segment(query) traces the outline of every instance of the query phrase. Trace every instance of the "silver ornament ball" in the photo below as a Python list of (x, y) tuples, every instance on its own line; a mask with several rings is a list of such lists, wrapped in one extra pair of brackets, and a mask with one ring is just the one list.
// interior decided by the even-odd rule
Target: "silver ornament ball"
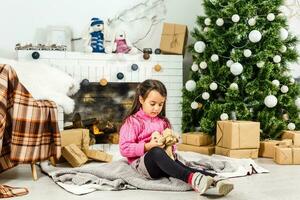
[(196, 82), (193, 80), (188, 80), (185, 85), (185, 87), (189, 92), (190, 90), (190, 92), (195, 90), (196, 86)]
[(202, 69), (206, 69), (207, 67), (207, 63), (204, 61), (203, 60), (200, 64), (200, 68)]
[(262, 37), (262, 34), (257, 30), (253, 30), (249, 33), (249, 37), (248, 35), (250, 41), (253, 43), (256, 43), (260, 41)]
[(230, 70), (232, 74), (236, 75), (236, 76), (241, 74), (243, 70), (243, 66), (238, 62), (235, 62), (237, 63), (233, 63), (230, 67)]
[(264, 102), (264, 103), (268, 108), (272, 108), (276, 106), (278, 101), (276, 97), (273, 95), (269, 95), (265, 97)]

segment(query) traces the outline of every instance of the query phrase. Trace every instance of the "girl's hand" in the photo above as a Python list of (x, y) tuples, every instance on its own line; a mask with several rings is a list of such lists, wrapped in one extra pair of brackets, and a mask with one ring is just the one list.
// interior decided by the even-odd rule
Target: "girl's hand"
[(151, 140), (150, 142), (146, 143), (145, 144), (144, 148), (145, 152), (146, 152), (155, 147), (165, 148), (164, 147), (165, 145), (161, 143), (158, 142), (158, 140)]

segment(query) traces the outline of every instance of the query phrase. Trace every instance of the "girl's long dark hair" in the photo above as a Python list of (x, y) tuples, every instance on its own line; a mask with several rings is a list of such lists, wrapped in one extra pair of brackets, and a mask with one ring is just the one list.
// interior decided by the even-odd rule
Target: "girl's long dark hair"
[[(136, 89), (133, 104), (130, 110), (125, 117), (123, 121), (123, 123), (125, 122), (128, 117), (133, 115), (140, 110), (141, 106), (141, 104), (139, 100), (139, 96), (140, 96), (145, 100), (150, 92), (153, 90), (154, 90), (160, 93), (160, 95), (166, 98), (167, 98), (167, 91), (165, 85), (160, 81), (158, 80), (148, 79), (140, 83)], [(159, 117), (166, 121), (168, 127), (165, 128), (171, 128), (171, 125), (169, 121), (166, 117), (166, 101), (163, 105), (162, 111), (159, 113), (158, 117)]]

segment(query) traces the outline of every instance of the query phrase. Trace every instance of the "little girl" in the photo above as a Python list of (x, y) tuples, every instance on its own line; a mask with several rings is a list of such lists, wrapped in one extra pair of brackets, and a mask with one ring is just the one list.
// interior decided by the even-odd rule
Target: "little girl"
[[(145, 80), (144, 82), (140, 83), (136, 90), (136, 94), (134, 100), (133, 105), (120, 130), (120, 139), (119, 144), (121, 155), (127, 158), (129, 164), (130, 164), (141, 174), (150, 179), (157, 179), (163, 177), (174, 177), (186, 182), (192, 186), (194, 190), (202, 194), (214, 183), (213, 177), (216, 175), (205, 171), (193, 169), (186, 166), (178, 160), (172, 160), (161, 147), (158, 142), (151, 140), (151, 136), (153, 132), (157, 131), (161, 133), (165, 128), (171, 128), (170, 122), (165, 116), (165, 105), (167, 94), (165, 86), (159, 80)], [(216, 183), (218, 190), (221, 195), (227, 195), (233, 188), (233, 184), (226, 182), (220, 181)], [(176, 157), (175, 151), (175, 147), (173, 147), (174, 156)]]

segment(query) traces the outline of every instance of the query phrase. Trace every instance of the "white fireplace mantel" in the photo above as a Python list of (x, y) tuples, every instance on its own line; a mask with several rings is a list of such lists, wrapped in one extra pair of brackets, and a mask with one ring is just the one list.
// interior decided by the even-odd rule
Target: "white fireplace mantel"
[[(144, 59), (142, 54), (133, 55), (127, 54), (106, 54), (96, 53), (90, 54), (78, 52), (50, 51), (18, 50), (17, 52), (18, 60), (23, 61), (33, 60), (37, 62), (47, 63), (70, 74), (75, 79), (80, 81), (87, 78), (90, 82), (98, 82), (102, 79), (105, 79), (109, 82), (141, 82), (147, 79), (156, 79), (162, 81), (165, 85), (168, 91), (168, 95), (166, 107), (166, 114), (172, 125), (174, 130), (179, 133), (181, 132), (181, 122), (182, 112), (181, 105), (182, 97), (183, 69), (182, 67), (183, 59), (181, 55), (160, 55), (150, 54), (150, 58), (147, 60)], [(63, 115), (59, 115), (59, 125), (61, 129), (63, 126)], [(123, 78), (119, 79), (117, 76), (118, 72), (123, 74)], [(139, 67), (136, 69), (131, 65), (135, 64)], [(35, 56), (32, 55), (35, 51)]]

